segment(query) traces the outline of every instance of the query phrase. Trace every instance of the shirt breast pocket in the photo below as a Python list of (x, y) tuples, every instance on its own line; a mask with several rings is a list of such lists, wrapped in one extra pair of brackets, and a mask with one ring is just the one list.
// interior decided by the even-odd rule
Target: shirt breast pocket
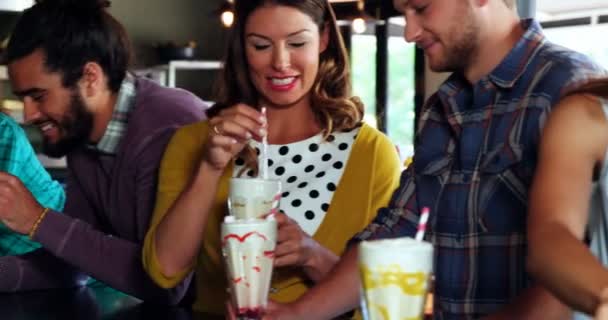
[[(416, 173), (416, 192), (417, 202), (420, 208), (427, 206), (431, 208), (435, 217), (431, 222), (432, 227), (428, 232), (449, 233), (462, 233), (466, 231), (466, 223), (462, 216), (466, 202), (466, 195), (459, 195), (459, 188), (453, 188), (446, 186), (449, 182), (453, 158), (449, 153), (438, 153), (433, 155), (426, 155), (422, 161), (414, 161)], [(442, 195), (444, 189), (448, 189), (449, 195)]]
[(482, 155), (480, 167), (479, 190), (477, 198), (479, 218), (478, 222), (481, 232), (495, 234), (507, 234), (524, 232), (526, 224), (527, 197), (530, 179), (526, 165), (523, 160), (523, 149), (521, 145), (515, 144), (500, 144), (490, 151)]

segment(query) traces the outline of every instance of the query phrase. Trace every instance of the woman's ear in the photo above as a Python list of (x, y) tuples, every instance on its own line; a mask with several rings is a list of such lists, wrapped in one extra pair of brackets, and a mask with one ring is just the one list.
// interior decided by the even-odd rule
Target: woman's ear
[(330, 28), (328, 23), (325, 23), (323, 30), (320, 35), (320, 43), (319, 52), (322, 53), (326, 50), (328, 45), (329, 39), (329, 28)]

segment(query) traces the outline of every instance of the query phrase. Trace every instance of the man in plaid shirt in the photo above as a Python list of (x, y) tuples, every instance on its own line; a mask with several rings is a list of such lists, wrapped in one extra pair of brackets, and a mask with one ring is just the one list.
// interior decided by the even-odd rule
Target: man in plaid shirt
[[(55, 179), (54, 181), (39, 161), (25, 133), (19, 125), (7, 115), (0, 113), (0, 171), (8, 173), (20, 179), (27, 188), (41, 205), (51, 208), (57, 211), (62, 211), (66, 199), (64, 189)], [(4, 256), (24, 254), (40, 247), (39, 243), (31, 240), (28, 236), (19, 234), (7, 228), (4, 224), (0, 223), (0, 256)]]
[(420, 210), (428, 206), (431, 210), (426, 239), (435, 245), (435, 294), (434, 319), (561, 319), (569, 317), (569, 311), (545, 290), (533, 284), (525, 270), (527, 195), (537, 158), (537, 149), (542, 126), (553, 105), (569, 90), (593, 77), (600, 77), (604, 71), (582, 55), (550, 43), (545, 38), (538, 23), (533, 20), (520, 20), (514, 10), (514, 1), (506, 0), (471, 1), (461, 0), (394, 0), (395, 7), (404, 13), (406, 19), (405, 38), (422, 48), (432, 70), (454, 72), (422, 108), (416, 135), (414, 161), (401, 176), (401, 183), (387, 207), (380, 210), (375, 220), (351, 241), (351, 246), (331, 274), (296, 302), (285, 306), (273, 305), (268, 318), (293, 319), (323, 319), (333, 317), (357, 306), (360, 286), (357, 269), (355, 243), (363, 240), (415, 236)]

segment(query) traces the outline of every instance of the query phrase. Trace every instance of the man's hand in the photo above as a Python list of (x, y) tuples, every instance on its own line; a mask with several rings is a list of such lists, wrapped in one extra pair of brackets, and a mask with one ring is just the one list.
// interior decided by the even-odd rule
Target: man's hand
[(572, 314), (571, 309), (562, 303), (547, 290), (540, 286), (536, 285), (526, 289), (516, 298), (512, 302), (505, 306), (497, 312), (482, 318), (484, 320), (509, 320), (513, 319), (524, 320), (535, 320), (539, 319), (548, 320), (568, 320), (572, 319)]
[(36, 200), (29, 191), (17, 177), (5, 172), (0, 172), (0, 219), (7, 227), (16, 232), (23, 234), (28, 234), (36, 221), (44, 209)]

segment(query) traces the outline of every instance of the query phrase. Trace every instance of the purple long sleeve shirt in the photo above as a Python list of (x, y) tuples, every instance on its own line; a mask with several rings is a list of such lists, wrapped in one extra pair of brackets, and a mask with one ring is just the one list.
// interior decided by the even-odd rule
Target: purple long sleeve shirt
[(127, 130), (121, 141), (116, 155), (106, 155), (84, 148), (78, 149), (67, 156), (69, 173), (67, 183), (67, 200), (63, 214), (51, 212), (42, 220), (34, 239), (42, 244), (43, 248), (25, 255), (0, 258), (0, 291), (6, 292), (79, 286), (90, 276), (126, 293), (145, 300), (168, 304), (176, 304), (183, 298), (190, 281), (185, 281), (178, 287), (168, 290), (160, 288), (150, 280), (142, 267), (141, 248), (151, 217), (155, 202), (158, 169), (166, 145), (177, 127), (203, 119), (205, 104), (193, 95), (183, 90), (165, 88), (145, 79), (137, 79), (136, 85), (137, 91), (136, 101), (129, 117)]

